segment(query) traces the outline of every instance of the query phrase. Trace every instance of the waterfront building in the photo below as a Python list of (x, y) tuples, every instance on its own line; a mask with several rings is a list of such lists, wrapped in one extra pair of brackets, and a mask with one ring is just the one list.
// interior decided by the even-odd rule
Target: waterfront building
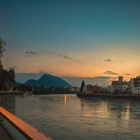
[(97, 85), (92, 85), (90, 84), (86, 86), (86, 93), (89, 94), (95, 94), (93, 93), (97, 94), (95, 93), (100, 93), (101, 89), (102, 88)]
[(76, 87), (72, 86), (70, 87), (69, 88), (70, 93), (77, 93), (79, 91), (79, 87), (74, 86)]
[(119, 76), (117, 81), (112, 81), (111, 87), (110, 90), (111, 88), (111, 93), (123, 93), (127, 92), (127, 91), (129, 87), (129, 85), (127, 81), (123, 81), (123, 76)]
[(86, 82), (82, 81), (80, 89), (80, 93), (85, 94), (95, 94), (93, 93), (97, 94), (95, 93), (100, 93), (101, 89), (102, 88), (97, 85), (90, 85), (92, 84), (85, 85), (85, 83)]
[(129, 83), (130, 83), (130, 89), (133, 95), (134, 94), (140, 94), (140, 76), (138, 76), (136, 77), (131, 79)]

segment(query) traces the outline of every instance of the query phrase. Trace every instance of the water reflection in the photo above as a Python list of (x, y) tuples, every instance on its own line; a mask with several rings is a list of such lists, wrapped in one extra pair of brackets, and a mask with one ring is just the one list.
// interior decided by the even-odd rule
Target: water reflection
[(108, 106), (107, 102), (102, 101), (98, 100), (91, 100), (85, 99), (81, 99), (81, 108), (83, 115), (84, 116), (93, 117), (97, 115), (101, 118), (106, 118), (108, 117), (110, 112), (108, 110)]
[(56, 140), (74, 140), (78, 139), (83, 140), (91, 140), (95, 139), (102, 140), (110, 140), (114, 139), (121, 140), (127, 139), (128, 140), (133, 140), (131, 139), (139, 140), (140, 138), (139, 129), (140, 131), (140, 103), (137, 101), (126, 100), (96, 99), (83, 99), (79, 98), (75, 95), (71, 95), (65, 94), (67, 95), (44, 95), (28, 96), (24, 98), (18, 96), (18, 97), (11, 96), (9, 97), (4, 97), (0, 98), (2, 104), (6, 104), (5, 106), (14, 108), (16, 115), (40, 130), (42, 132), (45, 134), (48, 134)]
[[(135, 117), (136, 118), (140, 119), (139, 117), (140, 115), (140, 103), (136, 101), (126, 100), (113, 100), (107, 99), (109, 100), (97, 99), (81, 99), (81, 109), (83, 113), (83, 115), (93, 116), (98, 115), (99, 117), (106, 118), (110, 116), (111, 114), (111, 117), (115, 117), (121, 118), (125, 120), (128, 120)], [(114, 113), (114, 116), (113, 115)]]
[(67, 95), (65, 93), (64, 98), (64, 104), (66, 107), (67, 101)]
[(123, 115), (122, 119), (127, 120), (131, 119), (130, 118), (130, 103), (128, 103), (130, 102), (126, 103), (126, 108), (124, 112), (122, 112), (122, 117)]
[(16, 102), (16, 97), (13, 95), (1, 95), (0, 98), (0, 106), (4, 107), (6, 109), (10, 112), (14, 114), (15, 114)]

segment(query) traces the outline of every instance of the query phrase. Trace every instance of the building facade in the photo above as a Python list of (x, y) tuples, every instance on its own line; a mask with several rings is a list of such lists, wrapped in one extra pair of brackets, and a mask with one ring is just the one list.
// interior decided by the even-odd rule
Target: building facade
[(120, 93), (123, 93), (127, 92), (127, 91), (129, 87), (129, 86), (128, 82), (124, 81), (123, 80), (123, 76), (119, 76), (117, 81), (112, 81), (111, 87), (110, 90), (111, 88), (111, 93), (118, 93), (116, 94)]
[(137, 78), (132, 78), (130, 81), (130, 89), (133, 95), (134, 94), (140, 94), (140, 76), (135, 77)]
[(89, 94), (95, 94), (100, 93), (101, 89), (102, 88), (97, 85), (92, 85), (90, 84), (86, 86), (86, 93)]

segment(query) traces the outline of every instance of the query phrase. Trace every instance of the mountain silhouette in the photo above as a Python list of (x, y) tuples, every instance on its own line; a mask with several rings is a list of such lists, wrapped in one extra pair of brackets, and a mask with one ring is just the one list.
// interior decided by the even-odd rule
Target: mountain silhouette
[(70, 85), (70, 84), (61, 78), (53, 75), (47, 74), (42, 75), (38, 80), (31, 79), (25, 82), (24, 84), (27, 85), (37, 86), (52, 87), (61, 87), (62, 88), (71, 86)]

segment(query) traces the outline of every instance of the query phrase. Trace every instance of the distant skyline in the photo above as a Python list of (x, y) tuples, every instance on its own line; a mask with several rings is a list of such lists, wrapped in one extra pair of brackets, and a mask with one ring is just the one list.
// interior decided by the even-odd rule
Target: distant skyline
[(0, 35), (6, 42), (6, 52), (4, 62), (5, 67), (15, 67), (17, 73), (38, 73), (45, 72), (50, 73), (64, 77), (105, 77), (108, 81), (108, 77), (115, 78), (120, 75), (124, 76), (126, 80), (140, 74), (140, 25), (140, 0), (11, 0), (1, 0), (0, 5)]

